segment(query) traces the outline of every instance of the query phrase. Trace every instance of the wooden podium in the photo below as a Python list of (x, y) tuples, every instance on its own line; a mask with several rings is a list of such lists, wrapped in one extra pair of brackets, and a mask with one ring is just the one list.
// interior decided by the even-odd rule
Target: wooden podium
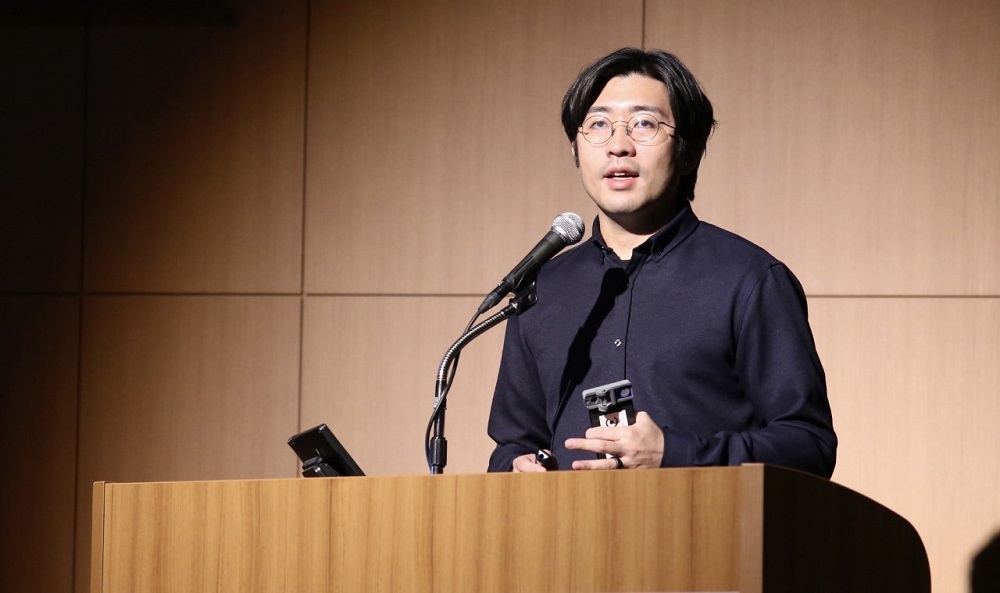
[(930, 592), (930, 578), (926, 554), (918, 534), (904, 518), (853, 491), (803, 473), (772, 466), (754, 464), (737, 467), (623, 471), (264, 480), (158, 483), (95, 483), (91, 593), (223, 592), (244, 593), (368, 591), (514, 592), (739, 591), (744, 593), (811, 592)]

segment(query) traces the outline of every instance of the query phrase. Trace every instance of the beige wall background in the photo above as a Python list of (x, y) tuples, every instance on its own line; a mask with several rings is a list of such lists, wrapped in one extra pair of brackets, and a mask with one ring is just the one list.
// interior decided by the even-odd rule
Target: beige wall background
[[(806, 288), (841, 443), (835, 479), (908, 517), (925, 541), (937, 591), (966, 591), (971, 560), (1000, 530), (1000, 240), (1000, 109), (1000, 5), (990, 1), (837, 3), (795, 0), (707, 2), (691, 0), (511, 2), (424, 1), (183, 3), (167, 9), (95, 0), (79, 8), (0, 8), (0, 393), (0, 591), (86, 592), (91, 482), (293, 477), (298, 470), (285, 438), (322, 421), (330, 425), (370, 475), (424, 474), (422, 442), (438, 362), (488, 290), (564, 210), (595, 214), (579, 183), (558, 120), (560, 96), (584, 63), (623, 45), (668, 49), (689, 63), (714, 102), (720, 124), (701, 170), (695, 209), (701, 217), (758, 242), (791, 266)], [(503, 336), (496, 329), (465, 349), (448, 413), (449, 472), (482, 472), (492, 446), (484, 431)]]

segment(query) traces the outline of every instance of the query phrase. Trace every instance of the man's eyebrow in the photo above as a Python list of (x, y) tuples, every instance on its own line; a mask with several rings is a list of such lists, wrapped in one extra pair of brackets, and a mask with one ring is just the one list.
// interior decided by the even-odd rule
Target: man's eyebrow
[[(628, 108), (628, 113), (651, 112), (655, 113), (660, 116), (666, 117), (667, 113), (660, 107), (653, 105), (633, 105)], [(606, 114), (611, 112), (611, 108), (606, 106), (591, 106), (587, 113), (599, 113)]]

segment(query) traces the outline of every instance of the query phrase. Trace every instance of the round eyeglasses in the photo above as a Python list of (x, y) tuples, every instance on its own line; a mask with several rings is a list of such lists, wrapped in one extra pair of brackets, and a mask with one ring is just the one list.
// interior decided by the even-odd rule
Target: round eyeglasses
[(676, 127), (658, 120), (650, 113), (638, 113), (630, 118), (627, 122), (623, 120), (613, 121), (603, 115), (597, 114), (588, 116), (578, 130), (591, 145), (600, 146), (608, 142), (613, 135), (615, 124), (625, 123), (625, 132), (634, 142), (642, 144), (649, 144), (655, 141), (663, 141), (670, 136), (669, 132), (665, 134), (659, 134), (660, 124), (672, 130)]

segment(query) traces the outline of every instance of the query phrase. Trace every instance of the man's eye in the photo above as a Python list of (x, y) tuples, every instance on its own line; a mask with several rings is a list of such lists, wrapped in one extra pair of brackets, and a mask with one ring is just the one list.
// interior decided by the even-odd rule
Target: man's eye
[(646, 116), (639, 116), (633, 119), (633, 129), (652, 129), (657, 127), (657, 122), (654, 118)]
[(601, 119), (591, 120), (586, 124), (585, 128), (589, 130), (600, 130), (605, 128), (608, 124), (607, 120)]

